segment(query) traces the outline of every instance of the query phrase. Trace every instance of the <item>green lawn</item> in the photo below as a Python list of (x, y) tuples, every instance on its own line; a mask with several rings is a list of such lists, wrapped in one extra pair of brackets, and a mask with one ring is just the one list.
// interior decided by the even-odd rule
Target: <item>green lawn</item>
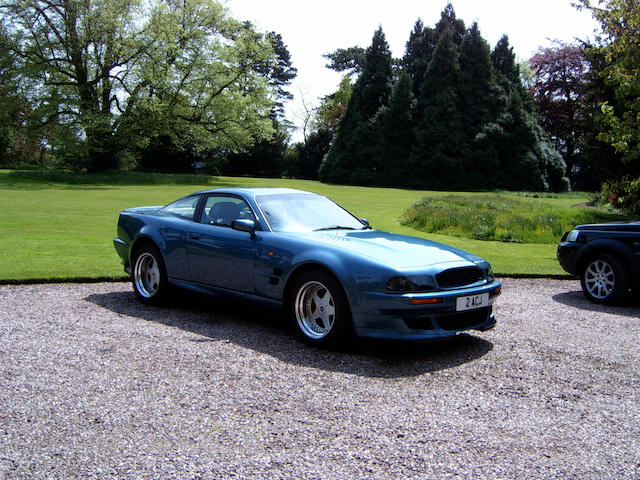
[[(425, 196), (435, 197), (451, 195), (447, 192), (433, 192), (327, 185), (313, 181), (224, 177), (184, 176), (113, 175), (100, 177), (59, 175), (18, 174), (7, 170), (0, 170), (0, 281), (119, 278), (124, 276), (112, 243), (119, 211), (127, 207), (147, 205), (163, 205), (177, 198), (200, 189), (231, 186), (277, 186), (303, 189), (327, 195), (357, 215), (369, 219), (374, 228), (436, 240), (470, 251), (489, 260), (498, 274), (522, 274), (549, 275), (564, 274), (555, 258), (556, 244), (519, 244), (484, 241), (420, 232), (399, 222), (407, 208)], [(552, 206), (565, 207), (586, 202), (587, 194), (571, 193), (543, 200)], [(456, 193), (457, 196), (477, 196), (483, 193)]]

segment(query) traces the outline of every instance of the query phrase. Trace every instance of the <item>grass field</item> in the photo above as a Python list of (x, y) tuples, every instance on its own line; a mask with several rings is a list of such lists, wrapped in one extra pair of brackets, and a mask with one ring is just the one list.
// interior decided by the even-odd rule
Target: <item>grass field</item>
[[(200, 176), (124, 174), (120, 175), (89, 176), (0, 170), (0, 281), (123, 278), (124, 274), (112, 244), (119, 211), (127, 207), (149, 205), (163, 205), (184, 195), (201, 189), (232, 186), (276, 186), (303, 189), (327, 195), (357, 215), (368, 219), (374, 228), (436, 240), (470, 251), (489, 260), (498, 274), (563, 275), (555, 257), (556, 243), (530, 243), (522, 244), (485, 241), (421, 232), (401, 223), (402, 216), (409, 207), (424, 197), (437, 198), (452, 194), (447, 192), (432, 192), (328, 185), (313, 181)], [(542, 199), (550, 208), (565, 208), (588, 201), (588, 194), (571, 193)], [(480, 193), (455, 193), (457, 197), (487, 195)], [(520, 194), (504, 194), (527, 198)]]

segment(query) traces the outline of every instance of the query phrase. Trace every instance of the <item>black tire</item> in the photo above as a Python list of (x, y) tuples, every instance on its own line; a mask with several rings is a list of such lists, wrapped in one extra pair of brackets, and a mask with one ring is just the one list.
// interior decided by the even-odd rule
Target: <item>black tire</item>
[(166, 270), (162, 256), (156, 247), (151, 245), (144, 245), (135, 251), (131, 258), (132, 272), (132, 280), (133, 288), (139, 300), (146, 304), (153, 305), (157, 305), (165, 301), (168, 295), (169, 287), (167, 277)]
[(320, 270), (312, 270), (304, 273), (294, 281), (288, 300), (288, 311), (290, 322), (303, 341), (310, 345), (326, 348), (339, 346), (352, 335), (352, 328), (351, 315), (348, 301), (342, 287), (334, 277)]
[(581, 274), (581, 286), (586, 297), (592, 302), (605, 304), (612, 303), (620, 300), (628, 293), (629, 287), (629, 274), (627, 270), (619, 259), (612, 255), (603, 253), (592, 256), (585, 264)]

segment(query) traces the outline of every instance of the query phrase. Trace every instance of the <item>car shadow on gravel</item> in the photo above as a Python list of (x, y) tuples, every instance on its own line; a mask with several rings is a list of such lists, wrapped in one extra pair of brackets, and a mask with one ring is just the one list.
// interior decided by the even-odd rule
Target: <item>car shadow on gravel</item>
[(554, 301), (574, 308), (594, 312), (604, 312), (631, 317), (640, 318), (640, 300), (630, 297), (616, 304), (610, 305), (597, 304), (590, 301), (586, 298), (581, 290), (575, 290), (573, 291), (564, 292), (551, 296)]
[(202, 342), (228, 342), (266, 354), (292, 364), (367, 377), (388, 378), (409, 377), (453, 368), (482, 357), (494, 348), (491, 342), (470, 334), (461, 334), (451, 339), (437, 342), (404, 342), (363, 339), (355, 338), (347, 345), (337, 350), (324, 350), (308, 346), (298, 339), (277, 311), (259, 310), (249, 305), (240, 306), (236, 303), (221, 303), (216, 299), (189, 293), (180, 294), (165, 307), (152, 307), (141, 304), (132, 292), (112, 292), (88, 295), (85, 300), (118, 314), (179, 328), (199, 336), (191, 341)]

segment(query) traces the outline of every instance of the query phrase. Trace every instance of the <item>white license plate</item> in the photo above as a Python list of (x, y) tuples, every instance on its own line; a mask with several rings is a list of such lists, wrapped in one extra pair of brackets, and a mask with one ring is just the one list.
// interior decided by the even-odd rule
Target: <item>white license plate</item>
[(456, 302), (456, 310), (461, 311), (475, 309), (484, 307), (489, 305), (489, 293), (483, 293), (483, 294), (461, 297), (457, 297)]

